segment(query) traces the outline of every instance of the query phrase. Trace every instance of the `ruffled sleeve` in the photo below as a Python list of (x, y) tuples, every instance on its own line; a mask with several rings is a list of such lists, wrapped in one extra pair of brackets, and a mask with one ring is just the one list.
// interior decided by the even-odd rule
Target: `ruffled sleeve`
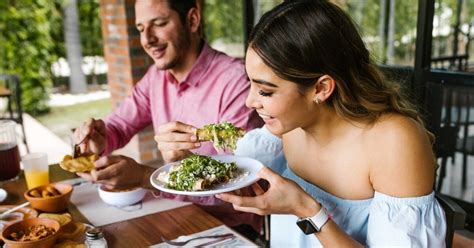
[(258, 128), (251, 131), (245, 134), (245, 136), (238, 141), (236, 150), (234, 152), (235, 155), (248, 157), (253, 158), (262, 162), (265, 166), (269, 167), (276, 172), (281, 174), (286, 168), (286, 161), (284, 157), (281, 139), (268, 131), (264, 125), (262, 128)]
[(374, 199), (370, 205), (366, 245), (370, 247), (445, 247), (446, 220), (444, 211), (435, 198), (434, 192), (425, 196), (409, 198), (400, 198), (389, 196), (375, 191)]

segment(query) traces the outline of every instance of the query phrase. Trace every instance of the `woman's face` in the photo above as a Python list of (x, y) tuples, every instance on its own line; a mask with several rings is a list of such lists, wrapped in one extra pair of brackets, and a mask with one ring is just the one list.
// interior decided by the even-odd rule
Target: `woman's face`
[(313, 95), (310, 90), (303, 94), (300, 92), (297, 84), (283, 79), (279, 77), (268, 67), (254, 50), (249, 48), (246, 55), (246, 70), (251, 83), (250, 91), (245, 104), (250, 108), (256, 109), (259, 115), (264, 121), (269, 131), (276, 135), (281, 135), (294, 129), (308, 125), (312, 121), (314, 114), (314, 108)]

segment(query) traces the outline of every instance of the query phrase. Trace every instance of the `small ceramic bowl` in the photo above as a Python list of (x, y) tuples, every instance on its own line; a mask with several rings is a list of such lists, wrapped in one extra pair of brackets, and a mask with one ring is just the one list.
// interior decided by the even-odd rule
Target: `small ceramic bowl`
[[(24, 197), (28, 200), (33, 208), (45, 212), (52, 213), (56, 213), (63, 212), (67, 209), (73, 189), (71, 185), (67, 184), (55, 183), (57, 184), (52, 184), (40, 186), (35, 188), (31, 189), (24, 193)], [(54, 187), (60, 194), (55, 196), (47, 197), (32, 197), (31, 192), (35, 190), (40, 192), (46, 189), (48, 187)]]
[(125, 190), (119, 191), (115, 190), (113, 191), (109, 190), (102, 184), (98, 189), (99, 196), (104, 202), (110, 205), (122, 207), (122, 206), (126, 206), (134, 204), (140, 201), (146, 196), (147, 190), (143, 188), (136, 188), (129, 190)]
[[(33, 218), (20, 221), (5, 227), (1, 234), (1, 237), (5, 243), (8, 248), (41, 248), (52, 247), (58, 237), (58, 233), (60, 229), (60, 225), (57, 221), (49, 219), (41, 218)], [(14, 232), (24, 231), (33, 226), (37, 226), (42, 225), (53, 229), (54, 233), (44, 238), (38, 240), (32, 241), (15, 241), (10, 239), (10, 235)]]

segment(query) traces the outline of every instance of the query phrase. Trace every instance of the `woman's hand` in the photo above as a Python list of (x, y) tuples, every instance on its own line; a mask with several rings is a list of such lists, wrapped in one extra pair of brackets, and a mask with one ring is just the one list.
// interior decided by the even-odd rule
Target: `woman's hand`
[(255, 197), (245, 196), (240, 196), (229, 193), (218, 194), (216, 197), (222, 200), (232, 203), (235, 209), (240, 211), (249, 212), (261, 215), (276, 214), (291, 214), (300, 217), (305, 217), (314, 216), (319, 210), (322, 207), (296, 183), (277, 174), (267, 167), (263, 167), (259, 172), (259, 177), (269, 182), (269, 187), (266, 192), (256, 183), (251, 186), (256, 195)]
[(190, 125), (184, 123), (178, 122), (169, 122), (159, 126), (158, 132), (155, 136), (155, 140), (158, 148), (162, 153), (163, 159), (166, 163), (175, 161), (186, 158), (193, 153), (189, 150), (197, 148), (201, 145), (197, 140), (196, 132), (196, 128)]

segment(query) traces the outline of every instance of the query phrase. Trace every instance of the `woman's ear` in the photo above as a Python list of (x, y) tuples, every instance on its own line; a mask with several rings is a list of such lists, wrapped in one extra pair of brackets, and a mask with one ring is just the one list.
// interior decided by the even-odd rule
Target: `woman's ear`
[(335, 81), (331, 76), (327, 75), (323, 75), (317, 80), (314, 86), (315, 90), (314, 92), (313, 101), (318, 104), (323, 102), (327, 100), (332, 94), (336, 86), (336, 82)]
[(191, 31), (192, 32), (198, 32), (200, 27), (201, 21), (201, 16), (200, 11), (198, 8), (194, 7), (189, 10), (187, 16), (187, 24)]

